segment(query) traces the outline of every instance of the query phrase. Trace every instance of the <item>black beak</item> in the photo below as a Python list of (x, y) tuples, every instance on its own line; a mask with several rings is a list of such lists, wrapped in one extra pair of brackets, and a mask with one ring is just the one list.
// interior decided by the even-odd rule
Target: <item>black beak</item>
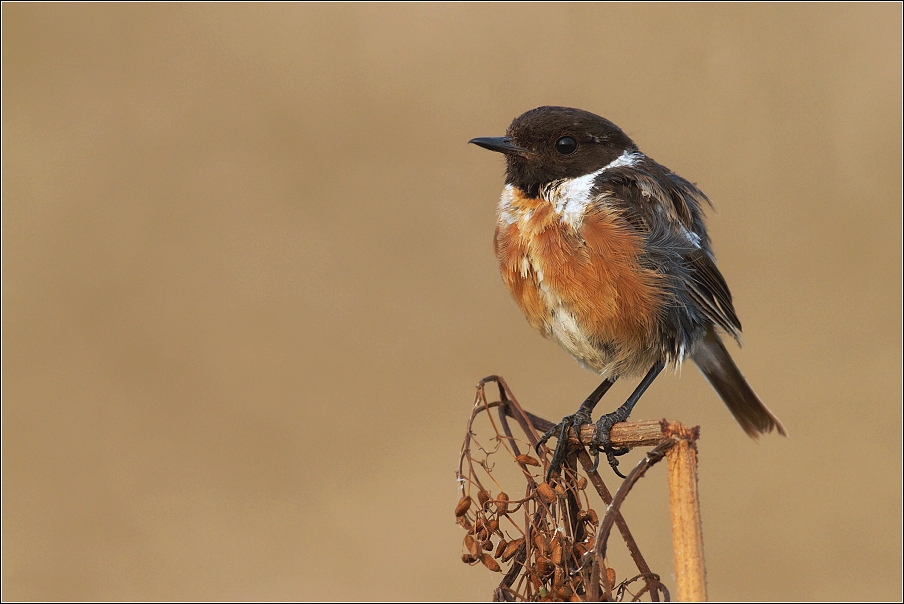
[(529, 151), (517, 145), (508, 137), (481, 137), (472, 139), (468, 142), (489, 150), (499, 152), (506, 154), (529, 155)]

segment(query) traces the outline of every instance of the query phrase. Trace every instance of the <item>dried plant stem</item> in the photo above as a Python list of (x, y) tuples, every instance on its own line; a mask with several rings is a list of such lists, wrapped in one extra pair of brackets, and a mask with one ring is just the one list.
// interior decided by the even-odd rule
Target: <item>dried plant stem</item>
[[(616, 507), (613, 511), (613, 519), (626, 544), (628, 551), (644, 578), (651, 593), (652, 601), (659, 602), (659, 591), (657, 587), (662, 585), (652, 572), (641, 553), (620, 510)], [(580, 449), (578, 453), (578, 458), (587, 473), (590, 482), (596, 489), (601, 498), (608, 507), (613, 503), (613, 497), (596, 470), (591, 471), (594, 462), (584, 449)]]
[[(663, 433), (662, 421), (653, 420), (645, 420), (628, 423), (620, 423), (613, 425), (610, 433), (611, 445), (616, 448), (631, 448), (656, 446), (663, 442), (666, 438)], [(589, 444), (596, 428), (592, 425), (586, 425), (581, 428), (581, 440), (583, 444)], [(571, 442), (578, 444), (572, 435)]]
[(679, 601), (705, 601), (707, 597), (702, 535), (697, 484), (697, 458), (696, 444), (699, 428), (689, 429), (679, 425), (670, 425), (662, 430), (677, 442), (667, 451), (670, 508), (673, 536), (673, 544), (676, 579), (676, 596)]
[[(638, 602), (643, 594), (653, 601), (670, 600), (668, 589), (650, 569), (628, 527), (620, 509), (630, 491), (647, 470), (663, 457), (667, 458), (677, 596), (679, 600), (705, 601), (706, 591), (696, 472), (696, 443), (700, 428), (688, 429), (678, 422), (646, 421), (614, 424), (609, 440), (614, 448), (652, 447), (612, 496), (595, 467), (587, 447), (592, 448), (595, 425), (584, 426), (577, 437), (571, 429), (561, 470), (546, 480), (552, 449), (538, 445), (539, 435), (553, 427), (553, 423), (523, 409), (501, 376), (491, 376), (480, 381), (459, 462), (460, 500), (455, 509), (456, 521), (467, 531), (461, 561), (471, 565), (481, 564), (491, 571), (504, 573), (493, 597), (497, 601), (549, 599), (556, 600), (623, 601), (627, 596)], [(616, 526), (640, 574), (616, 584), (615, 570), (607, 567), (608, 537)], [(525, 488), (524, 497), (510, 498), (503, 486), (509, 479), (497, 478), (492, 471), (497, 462), (514, 463), (521, 471), (512, 486)], [(587, 494), (595, 489), (607, 510), (597, 515)], [(487, 401), (486, 387), (496, 383), (500, 400)], [(644, 583), (636, 594), (628, 587), (640, 579)], [(481, 417), (479, 434), (473, 422)]]
[[(610, 433), (611, 445), (616, 448), (631, 448), (656, 446), (668, 438), (664, 436), (662, 420), (643, 420), (629, 423), (618, 423), (612, 426)], [(569, 439), (572, 444), (578, 444), (589, 445), (595, 430), (595, 425), (590, 424), (582, 427), (580, 444), (575, 438), (573, 433), (569, 432)], [(552, 428), (555, 424), (530, 412), (524, 411), (536, 430), (542, 433)], [(668, 426), (681, 426), (679, 422), (667, 422)], [(514, 412), (509, 412), (514, 418)]]
[(595, 559), (594, 557), (592, 576), (599, 575), (598, 569), (606, 555), (608, 538), (613, 525), (621, 516), (620, 507), (628, 493), (636, 482), (643, 476), (650, 467), (662, 459), (674, 444), (673, 439), (667, 439), (662, 442), (646, 455), (630, 473), (619, 488), (608, 507), (598, 532)]
[[(676, 593), (678, 601), (706, 601), (706, 591), (702, 536), (697, 485), (696, 441), (699, 436), (699, 428), (690, 429), (677, 422), (647, 420), (638, 422), (614, 424), (610, 433), (612, 445), (617, 448), (627, 447), (656, 446), (651, 457), (644, 458), (635, 470), (636, 475), (623, 484), (625, 496), (634, 483), (664, 452), (667, 456), (674, 557), (676, 572)], [(618, 510), (620, 504), (612, 506), (612, 498), (603, 484), (600, 494), (612, 514), (607, 514), (608, 526), (599, 542), (603, 549), (612, 521), (617, 523), (633, 556), (633, 541)], [(581, 429), (581, 443), (572, 435), (571, 444), (589, 444), (596, 426), (588, 425)], [(533, 424), (539, 430), (549, 429), (553, 423), (528, 413)], [(583, 463), (586, 457), (585, 469), (590, 470), (590, 459), (586, 452), (580, 449), (578, 456)], [(645, 564), (639, 554), (635, 559), (641, 569)], [(598, 483), (589, 474), (592, 483), (600, 489)], [(654, 580), (647, 585), (653, 587), (659, 582)]]

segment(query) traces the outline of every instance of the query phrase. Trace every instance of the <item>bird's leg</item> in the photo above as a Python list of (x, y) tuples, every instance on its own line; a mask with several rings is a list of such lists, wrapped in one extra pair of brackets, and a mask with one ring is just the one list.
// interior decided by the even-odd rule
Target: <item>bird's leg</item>
[(627, 478), (617, 470), (618, 462), (616, 456), (627, 454), (628, 449), (612, 449), (610, 442), (610, 431), (612, 426), (617, 423), (626, 421), (639, 399), (664, 368), (664, 363), (660, 362), (653, 366), (623, 405), (614, 411), (602, 416), (596, 423), (596, 430), (590, 445), (596, 452), (596, 459), (593, 469), (598, 465), (600, 451), (605, 452), (609, 463), (615, 473), (622, 478)]
[(603, 381), (587, 398), (581, 405), (575, 414), (564, 417), (561, 422), (546, 432), (538, 442), (536, 448), (539, 453), (539, 447), (546, 443), (554, 434), (557, 438), (557, 445), (546, 476), (547, 483), (553, 474), (560, 470), (567, 448), (567, 432), (569, 427), (573, 427), (576, 436), (580, 439), (580, 429), (582, 425), (592, 423), (591, 415), (594, 408), (601, 398), (615, 382), (615, 377)]

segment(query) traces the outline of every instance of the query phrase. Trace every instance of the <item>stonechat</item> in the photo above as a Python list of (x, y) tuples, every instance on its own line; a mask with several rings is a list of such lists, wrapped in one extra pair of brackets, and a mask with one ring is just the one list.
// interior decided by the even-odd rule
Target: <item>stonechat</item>
[(568, 428), (591, 423), (591, 412), (617, 378), (643, 378), (623, 406), (599, 418), (591, 448), (607, 455), (610, 464), (619, 475), (616, 456), (626, 451), (611, 448), (608, 435), (612, 425), (626, 420), (640, 397), (666, 366), (676, 367), (690, 356), (747, 434), (755, 438), (774, 429), (786, 436), (783, 425), (755, 394), (726, 350), (718, 331), (740, 341), (741, 324), (733, 307), (731, 293), (716, 264), (704, 221), (703, 207), (711, 203), (699, 188), (642, 153), (634, 142), (615, 124), (595, 114), (572, 108), (543, 106), (516, 117), (503, 137), (474, 138), (469, 142), (504, 155), (507, 165), (505, 184), (499, 204), (494, 246), (503, 280), (530, 324), (546, 337), (558, 343), (583, 366), (604, 379), (576, 411), (542, 437), (541, 445), (554, 435), (559, 439), (549, 474), (557, 471), (563, 458)]

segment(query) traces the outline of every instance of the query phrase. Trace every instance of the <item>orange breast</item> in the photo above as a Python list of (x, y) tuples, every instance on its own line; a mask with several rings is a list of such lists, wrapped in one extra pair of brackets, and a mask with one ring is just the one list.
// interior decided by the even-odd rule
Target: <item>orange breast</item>
[[(607, 373), (612, 366), (657, 347), (657, 321), (666, 301), (661, 275), (640, 266), (637, 259), (643, 251), (643, 239), (610, 209), (602, 205), (592, 206), (578, 223), (563, 220), (551, 203), (542, 198), (526, 198), (516, 188), (508, 187), (501, 203), (495, 238), (495, 249), (503, 279), (529, 322), (546, 336), (555, 340), (587, 367), (601, 373)], [(637, 359), (641, 366), (649, 361)]]

